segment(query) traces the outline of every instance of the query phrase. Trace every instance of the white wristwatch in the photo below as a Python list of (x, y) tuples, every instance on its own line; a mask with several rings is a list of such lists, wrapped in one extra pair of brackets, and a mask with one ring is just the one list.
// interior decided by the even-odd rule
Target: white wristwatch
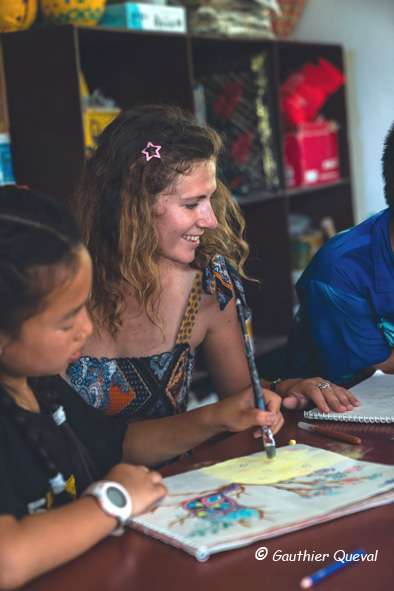
[(127, 490), (119, 483), (111, 481), (100, 481), (92, 483), (84, 492), (83, 495), (90, 495), (95, 497), (103, 511), (109, 515), (117, 518), (118, 522), (118, 527), (112, 531), (112, 535), (121, 535), (124, 531), (124, 527), (132, 516), (132, 500)]

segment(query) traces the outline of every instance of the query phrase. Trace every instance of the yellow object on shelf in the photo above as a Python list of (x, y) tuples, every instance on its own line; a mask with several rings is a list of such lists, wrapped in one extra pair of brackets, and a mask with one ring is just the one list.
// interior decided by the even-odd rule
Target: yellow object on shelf
[(80, 93), (82, 101), (83, 101), (89, 98), (90, 94), (86, 79), (82, 71), (80, 69), (79, 74), (79, 85)]
[(106, 0), (40, 0), (40, 5), (43, 15), (46, 19), (54, 24), (68, 24), (72, 23), (89, 26), (95, 26), (100, 19), (105, 9)]
[(35, 20), (37, 12), (38, 0), (0, 0), (0, 32), (9, 32), (21, 30), (29, 28)]
[(83, 113), (83, 119), (85, 138), (85, 146), (89, 149), (95, 148), (97, 138), (109, 123), (120, 113), (120, 109), (114, 108), (86, 108)]

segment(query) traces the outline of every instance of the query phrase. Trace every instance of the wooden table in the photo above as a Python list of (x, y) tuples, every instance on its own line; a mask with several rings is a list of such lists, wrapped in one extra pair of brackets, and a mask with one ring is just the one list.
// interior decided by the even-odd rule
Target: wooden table
[[(242, 548), (215, 555), (205, 563), (199, 563), (192, 557), (174, 548), (132, 530), (119, 538), (109, 537), (78, 559), (36, 580), (23, 589), (30, 591), (223, 591), (269, 590), (284, 591), (298, 589), (300, 579), (328, 563), (319, 562), (291, 562), (273, 561), (272, 554), (276, 551), (294, 554), (300, 551), (328, 553), (332, 556), (335, 550), (342, 548), (349, 552), (362, 546), (368, 553), (378, 551), (377, 561), (353, 565), (333, 575), (318, 585), (319, 591), (387, 591), (393, 589), (394, 561), (394, 504), (370, 510)], [(247, 432), (211, 442), (197, 449), (188, 457), (165, 469), (164, 474), (179, 472), (211, 459), (220, 460), (257, 451), (261, 445)], [(394, 464), (394, 425), (373, 426), (336, 424), (334, 428), (360, 435), (363, 439), (363, 459)], [(301, 417), (299, 413), (287, 414), (285, 426), (277, 437), (278, 446), (286, 444), (291, 437), (299, 442), (335, 450), (353, 447), (299, 430), (295, 424)], [(255, 560), (255, 551), (260, 546), (267, 546), (269, 553), (264, 561)]]

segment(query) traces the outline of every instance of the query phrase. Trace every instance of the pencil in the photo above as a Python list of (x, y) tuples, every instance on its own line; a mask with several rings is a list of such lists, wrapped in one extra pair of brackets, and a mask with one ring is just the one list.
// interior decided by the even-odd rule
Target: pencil
[(349, 566), (355, 562), (357, 562), (360, 558), (366, 554), (365, 550), (359, 549), (350, 554), (350, 558), (342, 561), (336, 561), (319, 570), (308, 576), (303, 578), (300, 582), (301, 589), (308, 589), (312, 587), (317, 583), (323, 580), (328, 576), (347, 566)]
[[(255, 400), (256, 407), (264, 411), (266, 410), (262, 389), (255, 362), (253, 340), (251, 333), (248, 329), (247, 322), (241, 301), (237, 298), (236, 303), (237, 312), (243, 337), (245, 351)], [(268, 426), (261, 427), (263, 444), (268, 458), (271, 459), (276, 455), (276, 446), (272, 431)]]
[(311, 432), (315, 432), (326, 436), (333, 439), (346, 442), (355, 445), (359, 445), (363, 442), (361, 438), (350, 434), (338, 431), (330, 430), (326, 428), (317, 425), (313, 425), (308, 423), (302, 422), (298, 422), (297, 426), (302, 429)]

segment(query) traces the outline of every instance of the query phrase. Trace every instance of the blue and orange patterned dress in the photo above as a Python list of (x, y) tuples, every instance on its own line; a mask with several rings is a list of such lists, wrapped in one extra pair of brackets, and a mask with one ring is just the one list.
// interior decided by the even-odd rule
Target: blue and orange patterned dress
[(204, 270), (197, 273), (188, 301), (184, 317), (179, 330), (174, 348), (169, 351), (146, 357), (130, 358), (126, 357), (114, 358), (83, 356), (68, 367), (67, 372), (68, 381), (88, 404), (110, 415), (116, 415), (127, 420), (157, 418), (181, 413), (186, 410), (195, 357), (190, 344), (191, 336), (203, 292), (217, 298), (220, 310), (224, 309), (228, 303), (235, 295), (246, 305), (242, 282), (238, 274), (224, 257), (217, 255), (210, 262)]

